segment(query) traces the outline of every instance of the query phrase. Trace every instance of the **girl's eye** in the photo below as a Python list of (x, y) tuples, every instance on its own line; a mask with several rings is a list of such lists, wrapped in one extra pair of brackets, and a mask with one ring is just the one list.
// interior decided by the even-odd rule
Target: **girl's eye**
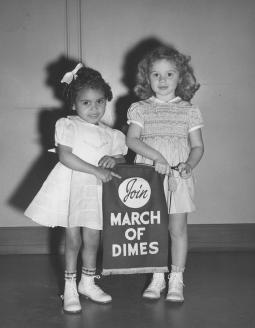
[(173, 76), (173, 73), (172, 72), (168, 72), (168, 75), (166, 76), (171, 77)]
[(99, 102), (97, 103), (101, 105), (105, 104), (106, 100), (103, 98), (101, 99), (100, 99), (96, 102)]
[(159, 78), (160, 74), (159, 76), (159, 73), (154, 72), (153, 74), (152, 72), (152, 77), (157, 78)]
[(85, 106), (89, 106), (90, 105), (89, 101), (84, 101), (83, 104)]

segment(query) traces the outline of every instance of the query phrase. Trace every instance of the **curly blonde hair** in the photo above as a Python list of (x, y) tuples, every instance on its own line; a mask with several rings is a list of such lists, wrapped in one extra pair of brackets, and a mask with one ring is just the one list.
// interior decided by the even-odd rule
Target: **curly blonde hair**
[(189, 101), (191, 100), (197, 90), (199, 89), (200, 85), (197, 81), (193, 72), (193, 69), (190, 64), (191, 57), (183, 54), (176, 50), (175, 48), (166, 46), (161, 46), (156, 48), (147, 54), (138, 64), (138, 68), (136, 76), (136, 84), (133, 90), (140, 99), (146, 99), (150, 97), (154, 94), (151, 88), (149, 80), (149, 75), (150, 69), (154, 62), (162, 59), (166, 59), (175, 65), (179, 73), (180, 81), (175, 91), (175, 95), (178, 96), (184, 100)]

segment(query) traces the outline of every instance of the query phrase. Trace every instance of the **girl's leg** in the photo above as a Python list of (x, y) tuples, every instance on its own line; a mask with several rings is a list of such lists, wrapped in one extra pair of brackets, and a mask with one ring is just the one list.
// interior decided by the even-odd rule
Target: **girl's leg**
[(147, 299), (156, 300), (160, 298), (162, 293), (166, 287), (165, 276), (163, 272), (156, 272), (158, 273), (153, 273), (152, 278), (149, 285), (148, 286), (144, 291), (142, 295), (142, 297)]
[(63, 300), (64, 302), (63, 306), (65, 312), (70, 313), (77, 313), (81, 311), (81, 306), (77, 290), (76, 280), (77, 274), (76, 275), (77, 269), (77, 260), (78, 254), (81, 244), (80, 227), (76, 227), (74, 228), (66, 228), (65, 249), (65, 286)]
[(172, 265), (173, 265), (181, 269), (185, 268), (186, 261), (188, 248), (188, 244), (187, 223), (187, 213), (179, 213), (177, 214), (171, 214), (169, 217), (169, 229), (171, 240), (171, 249)]
[(84, 295), (94, 301), (100, 303), (108, 303), (112, 300), (111, 296), (105, 293), (100, 287), (95, 284), (94, 280), (96, 272), (96, 268), (97, 254), (100, 241), (100, 230), (97, 230), (84, 227), (82, 230), (83, 247), (82, 252), (82, 261), (83, 263), (81, 280), (78, 286), (79, 293)]
[(181, 213), (179, 214), (174, 214), (170, 215), (169, 222), (169, 229), (171, 240), (171, 255), (172, 259), (171, 272), (169, 278), (168, 294), (167, 295), (166, 300), (176, 302), (184, 302), (183, 291), (183, 274), (185, 267), (187, 257), (188, 247), (187, 221), (187, 213)]
[(73, 228), (66, 228), (65, 239), (65, 270), (68, 272), (76, 272), (77, 268), (77, 261), (78, 255), (81, 245), (81, 240), (80, 227), (77, 227)]
[(91, 229), (89, 228), (83, 227), (82, 230), (83, 247), (82, 250), (82, 262), (84, 267), (92, 270), (96, 269), (97, 254), (99, 246), (100, 240), (100, 230)]

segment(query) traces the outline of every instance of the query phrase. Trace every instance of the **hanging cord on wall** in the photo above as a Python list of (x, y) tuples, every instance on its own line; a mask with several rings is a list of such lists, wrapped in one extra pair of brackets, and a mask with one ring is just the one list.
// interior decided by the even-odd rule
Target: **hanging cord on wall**
[[(69, 1), (71, 0), (66, 0), (65, 3), (66, 9), (65, 22), (66, 20), (65, 29), (65, 35), (66, 33), (65, 42), (65, 49), (67, 58), (69, 58), (71, 54), (70, 47), (73, 44), (71, 38), (72, 37), (76, 39), (78, 44), (77, 45), (77, 51), (76, 55), (79, 62), (82, 62), (82, 56), (83, 58), (82, 49), (82, 0), (75, 0)], [(70, 24), (70, 18), (75, 19), (77, 25), (75, 27), (76, 31), (75, 32), (76, 35), (74, 37), (74, 32), (72, 28), (74, 24)], [(69, 9), (75, 9), (75, 11), (71, 10)], [(75, 14), (75, 17), (73, 17), (73, 14)]]
[(66, 29), (65, 33), (66, 37), (65, 42), (66, 40), (65, 44), (66, 50), (65, 48), (67, 58), (69, 58), (69, 35), (68, 20), (68, 0), (66, 0), (66, 6), (65, 11), (66, 15), (65, 20), (65, 31)]
[(83, 58), (82, 53), (82, 0), (79, 0), (79, 61), (82, 62), (82, 56)]

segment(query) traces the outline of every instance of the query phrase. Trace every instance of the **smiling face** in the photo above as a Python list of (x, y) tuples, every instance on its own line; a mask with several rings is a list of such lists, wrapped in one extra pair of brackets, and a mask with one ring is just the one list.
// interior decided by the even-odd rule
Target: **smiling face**
[(85, 121), (92, 124), (98, 124), (98, 123), (104, 115), (106, 107), (106, 101), (104, 92), (100, 90), (96, 89), (86, 88), (80, 89), (77, 93), (74, 104), (74, 108), (77, 112), (78, 116)]
[(152, 90), (157, 98), (164, 101), (168, 101), (175, 98), (175, 91), (179, 81), (179, 73), (175, 65), (171, 62), (165, 59), (161, 59), (154, 62), (151, 67), (149, 74), (149, 80)]

